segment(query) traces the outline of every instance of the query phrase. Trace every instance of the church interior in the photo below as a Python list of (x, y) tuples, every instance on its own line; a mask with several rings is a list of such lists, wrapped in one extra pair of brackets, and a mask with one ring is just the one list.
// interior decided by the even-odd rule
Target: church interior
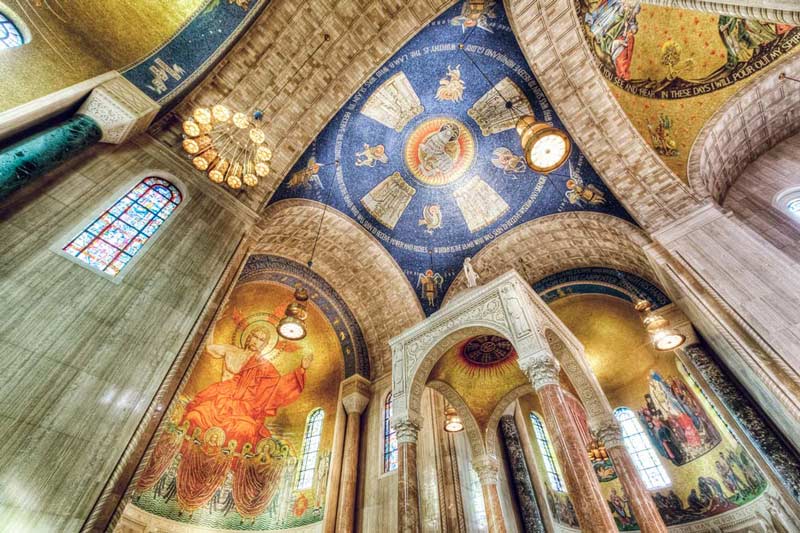
[(242, 531), (318, 533), (800, 532), (800, 3), (784, 0), (2, 0), (0, 9), (0, 273), (0, 532), (204, 533)]

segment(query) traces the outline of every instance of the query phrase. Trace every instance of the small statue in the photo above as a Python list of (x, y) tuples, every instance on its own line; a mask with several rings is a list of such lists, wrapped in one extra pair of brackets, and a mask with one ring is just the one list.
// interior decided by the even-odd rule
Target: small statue
[(471, 264), (471, 258), (467, 257), (464, 261), (463, 268), (464, 274), (466, 278), (468, 288), (472, 288), (476, 287), (479, 277), (473, 268)]

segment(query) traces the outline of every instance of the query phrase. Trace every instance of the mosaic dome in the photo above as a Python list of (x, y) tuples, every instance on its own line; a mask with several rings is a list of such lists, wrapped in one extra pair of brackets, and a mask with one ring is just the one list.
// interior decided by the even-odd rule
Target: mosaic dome
[(490, 366), (503, 361), (514, 355), (514, 348), (510, 341), (500, 336), (488, 335), (482, 335), (471, 339), (465, 344), (462, 350), (462, 356), (468, 361), (473, 364), (481, 366)]
[(376, 237), (396, 260), (415, 289), (427, 315), (435, 311), (464, 260), (513, 227), (545, 215), (576, 210), (601, 211), (632, 221), (577, 148), (566, 164), (547, 176), (534, 173), (525, 165), (515, 125), (520, 114), (533, 114), (537, 119), (564, 128), (527, 65), (500, 2), (457, 3), (408, 42), (352, 96), (301, 157), (272, 198), (272, 204), (288, 198), (306, 198), (331, 205), (353, 219)]

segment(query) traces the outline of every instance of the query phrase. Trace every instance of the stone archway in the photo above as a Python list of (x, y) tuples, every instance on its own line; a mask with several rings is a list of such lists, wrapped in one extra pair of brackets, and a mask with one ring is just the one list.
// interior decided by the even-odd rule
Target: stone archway
[[(589, 419), (598, 425), (612, 419), (610, 407), (584, 357), (582, 345), (516, 271), (509, 271), (484, 286), (466, 290), (435, 314), (391, 340), (393, 377), (393, 426), (397, 429), (399, 453), (398, 482), (398, 530), (404, 532), (419, 532), (419, 509), (416, 474), (416, 438), (421, 422), (421, 397), (432, 368), (445, 352), (459, 341), (478, 334), (490, 334), (502, 336), (511, 342), (518, 354), (518, 364), (531, 382), (546, 409), (546, 422), (552, 434), (557, 435), (556, 448), (567, 468), (567, 483), (574, 495), (574, 504), (584, 531), (607, 531), (615, 528), (587, 455), (578, 438), (574, 420), (569, 415), (558, 380), (559, 368), (563, 365), (586, 407)], [(505, 532), (497, 489), (499, 465), (495, 456), (485, 454), (472, 461), (482, 484), (489, 531)]]

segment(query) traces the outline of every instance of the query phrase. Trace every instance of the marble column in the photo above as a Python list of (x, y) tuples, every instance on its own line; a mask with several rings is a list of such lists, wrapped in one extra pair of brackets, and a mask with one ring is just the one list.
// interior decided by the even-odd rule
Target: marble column
[(524, 531), (528, 533), (545, 533), (545, 528), (541, 517), (530, 474), (528, 469), (514, 417), (510, 415), (505, 415), (500, 418), (499, 425), (507, 455), (509, 459), (512, 476), (512, 481), (520, 508)]
[(506, 533), (505, 523), (503, 518), (502, 509), (499, 498), (498, 488), (499, 476), (499, 465), (496, 458), (486, 455), (484, 455), (473, 459), (472, 465), (477, 474), (481, 484), (489, 533)]
[(345, 436), (336, 524), (336, 533), (351, 533), (355, 528), (356, 488), (357, 490), (361, 415), (369, 402), (370, 396), (370, 382), (359, 375), (354, 375), (343, 383), (342, 396), (342, 401), (347, 417)]
[(750, 0), (642, 0), (642, 3), (646, 4), (698, 11), (712, 14), (784, 24), (800, 25), (800, 6), (796, 2), (793, 6), (779, 0), (761, 0), (757, 2)]
[(603, 443), (610, 457), (617, 475), (628, 498), (634, 515), (642, 533), (667, 533), (667, 528), (649, 492), (646, 488), (625, 447), (619, 425), (616, 420), (610, 419), (596, 429), (598, 440)]
[(403, 420), (394, 424), (398, 445), (398, 533), (418, 533), (420, 529), (417, 466), (416, 461), (418, 425), (410, 420)]
[(687, 364), (695, 369), (731, 415), (750, 441), (758, 450), (762, 458), (771, 468), (781, 483), (796, 501), (800, 502), (800, 457), (797, 451), (787, 445), (783, 437), (776, 432), (763, 413), (748, 395), (743, 393), (739, 386), (700, 343), (686, 346), (679, 351), (679, 355)]
[(21, 140), (15, 144), (0, 151), (0, 202), (15, 191), (71, 159), (98, 142), (120, 144), (132, 136), (145, 130), (159, 110), (159, 106), (126, 79), (120, 76), (111, 79), (93, 89), (76, 114), (63, 122)]
[(600, 490), (598, 479), (589, 461), (587, 450), (581, 439), (579, 431), (565, 399), (558, 380), (559, 364), (553, 356), (547, 352), (541, 352), (536, 355), (520, 359), (524, 367), (524, 371), (534, 388), (541, 403), (546, 425), (551, 437), (564, 474), (566, 483), (581, 529), (585, 533), (606, 533), (616, 531), (617, 527), (611, 515), (609, 507)]

